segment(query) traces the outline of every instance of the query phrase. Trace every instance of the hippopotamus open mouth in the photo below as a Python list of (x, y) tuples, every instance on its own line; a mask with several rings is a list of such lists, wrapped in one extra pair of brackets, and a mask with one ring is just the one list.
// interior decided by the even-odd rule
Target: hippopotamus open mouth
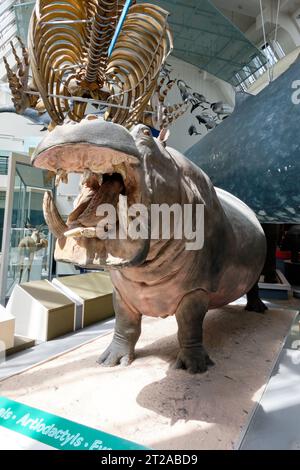
[[(73, 210), (65, 223), (60, 216), (51, 195), (46, 193), (44, 204), (45, 220), (57, 238), (55, 259), (89, 267), (111, 266), (110, 273), (114, 289), (114, 307), (116, 314), (115, 333), (112, 342), (98, 360), (106, 366), (127, 365), (134, 359), (134, 349), (140, 334), (142, 315), (165, 317), (175, 314), (178, 324), (179, 351), (175, 368), (185, 368), (193, 373), (205, 371), (212, 363), (202, 344), (202, 323), (207, 310), (224, 306), (253, 289), (247, 309), (265, 310), (257, 296), (257, 288), (252, 289), (260, 274), (265, 258), (265, 238), (261, 227), (253, 212), (244, 203), (225, 191), (214, 188), (207, 175), (178, 152), (166, 145), (167, 132), (162, 131), (157, 139), (153, 138), (150, 129), (141, 124), (134, 127), (131, 132), (116, 124), (97, 120), (86, 120), (78, 124), (69, 124), (58, 127), (48, 135), (38, 147), (33, 157), (33, 165), (57, 172), (57, 179), (65, 179), (69, 172), (82, 173), (81, 190)], [(112, 238), (106, 236), (122, 225), (125, 218), (129, 236)], [(109, 221), (102, 211), (103, 206), (109, 208), (122, 207), (114, 221)], [(131, 227), (144, 226), (145, 216), (148, 224), (143, 237)], [(141, 213), (147, 213), (143, 217), (135, 216), (132, 210), (132, 204)], [(196, 219), (199, 207), (203, 209), (203, 217)], [(169, 209), (169, 219), (163, 218), (164, 209)], [(203, 236), (204, 244), (193, 243)], [(188, 250), (186, 240), (193, 241)], [(184, 228), (184, 233), (177, 233), (178, 228)], [(196, 212), (195, 225), (193, 214), (189, 208)], [(128, 223), (129, 215), (134, 219)], [(126, 206), (121, 202), (126, 198)], [(159, 207), (161, 214), (155, 212)]]
[[(80, 192), (74, 203), (74, 209), (69, 215), (66, 222), (63, 221), (54, 203), (51, 192), (46, 193), (44, 200), (44, 216), (50, 230), (57, 237), (55, 259), (87, 267), (95, 268), (107, 265), (114, 266), (124, 266), (141, 262), (147, 255), (150, 240), (127, 239), (120, 241), (118, 236), (108, 237), (113, 233), (119, 234), (120, 217), (125, 218), (120, 202), (123, 197), (129, 207), (134, 204), (148, 204), (148, 196), (144, 178), (142, 160), (133, 137), (124, 127), (97, 119), (98, 120), (85, 120), (78, 124), (71, 123), (60, 126), (46, 136), (34, 153), (32, 160), (34, 166), (55, 172), (57, 181), (66, 182), (69, 173), (82, 173)], [(99, 212), (99, 206), (104, 207), (108, 205), (115, 209), (115, 219), (108, 221), (107, 213)]]

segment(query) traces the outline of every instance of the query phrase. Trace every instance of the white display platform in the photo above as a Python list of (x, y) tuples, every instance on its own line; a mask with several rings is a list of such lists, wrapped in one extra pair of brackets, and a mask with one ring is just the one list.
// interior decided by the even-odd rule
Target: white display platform
[(63, 285), (59, 280), (59, 278), (54, 278), (52, 281), (52, 285), (58, 290), (63, 293), (67, 297), (74, 302), (75, 306), (75, 313), (74, 330), (76, 331), (82, 328), (83, 318), (83, 299), (77, 294), (69, 288)]
[(7, 429), (0, 429), (0, 450), (56, 450), (56, 449), (43, 443), (34, 440), (29, 437), (21, 435), (11, 430)]
[(56, 290), (47, 280), (43, 281), (35, 281), (15, 286), (12, 293), (6, 308), (7, 312), (15, 316), (16, 321), (15, 326), (15, 334), (21, 336), (41, 341), (47, 341), (70, 332), (74, 330), (75, 305), (71, 300), (61, 293)]
[(90, 325), (104, 320), (113, 316), (114, 314), (112, 295), (113, 287), (108, 272), (100, 271), (102, 272), (92, 272), (79, 275), (62, 277), (53, 279), (52, 284), (76, 304), (76, 312), (75, 329), (83, 328)]
[(291, 286), (290, 284), (284, 275), (280, 270), (276, 270), (277, 277), (279, 282), (277, 283), (266, 283), (262, 281), (263, 277), (262, 275), (259, 284), (259, 288), (261, 289), (279, 291), (286, 291), (291, 292)]
[(290, 296), (292, 291), (291, 286), (288, 281), (280, 270), (276, 270), (278, 283), (267, 283), (263, 282), (263, 275), (259, 283), (260, 295), (262, 299), (269, 300), (273, 299), (274, 300), (288, 300)]
[[(242, 428), (248, 424), (248, 420), (259, 401), (284, 341), (298, 313), (291, 304), (285, 304), (286, 309), (270, 308), (264, 315), (244, 310), (246, 299), (241, 299), (241, 305), (231, 305), (208, 313), (204, 322), (204, 344), (215, 364), (204, 374), (190, 374), (183, 370), (174, 370), (173, 366), (178, 352), (177, 327), (176, 318), (143, 318), (142, 334), (137, 344), (135, 361), (128, 367), (118, 366), (114, 368), (102, 367), (96, 361), (111, 342), (113, 331), (96, 339), (86, 333), (86, 340), (92, 339), (81, 346), (51, 359), (1, 382), (1, 396), (19, 402), (15, 405), (0, 403), (0, 407), (15, 409), (21, 419), (28, 411), (31, 419), (44, 418), (38, 411), (22, 410), (19, 403), (32, 407), (137, 443), (150, 449), (181, 450), (232, 450), (240, 440)], [(68, 429), (71, 434), (81, 434), (90, 445), (98, 437), (90, 438), (77, 427), (73, 430), (70, 423), (62, 423), (51, 418), (47, 424), (54, 424), (59, 429)], [(3, 423), (7, 428), (12, 429), (14, 421), (8, 420)]]
[(75, 266), (69, 263), (66, 263), (57, 261), (56, 264), (56, 274), (57, 276), (76, 275), (80, 273), (79, 269), (76, 269)]
[(0, 351), (6, 350), (12, 348), (14, 345), (15, 319), (14, 316), (2, 306), (0, 304)]

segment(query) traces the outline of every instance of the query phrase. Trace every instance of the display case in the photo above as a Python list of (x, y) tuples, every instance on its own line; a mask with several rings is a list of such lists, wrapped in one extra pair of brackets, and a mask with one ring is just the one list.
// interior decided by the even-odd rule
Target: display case
[(53, 246), (52, 237), (45, 222), (43, 214), (43, 197), (45, 190), (53, 190), (53, 183), (46, 171), (34, 168), (30, 164), (30, 158), (25, 155), (13, 154), (9, 157), (8, 184), (6, 196), (0, 275), (1, 302), (4, 306), (15, 285), (34, 280), (51, 279)]

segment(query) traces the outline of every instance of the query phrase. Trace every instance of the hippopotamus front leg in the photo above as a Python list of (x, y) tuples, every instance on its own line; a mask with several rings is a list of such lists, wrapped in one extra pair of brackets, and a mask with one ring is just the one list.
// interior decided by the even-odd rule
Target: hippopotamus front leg
[(175, 365), (175, 369), (186, 369), (191, 373), (202, 373), (206, 371), (208, 365), (214, 365), (214, 364), (209, 357), (202, 344), (202, 330), (204, 317), (208, 309), (209, 297), (205, 291), (199, 290), (186, 295), (183, 299), (176, 313), (176, 317), (178, 325), (178, 337), (180, 348)]
[(128, 307), (124, 305), (120, 297), (115, 290), (113, 296), (113, 301), (116, 319), (113, 339), (111, 343), (98, 360), (98, 363), (108, 367), (112, 367), (120, 364), (127, 367), (134, 359), (134, 349), (141, 333), (141, 315), (128, 311)]

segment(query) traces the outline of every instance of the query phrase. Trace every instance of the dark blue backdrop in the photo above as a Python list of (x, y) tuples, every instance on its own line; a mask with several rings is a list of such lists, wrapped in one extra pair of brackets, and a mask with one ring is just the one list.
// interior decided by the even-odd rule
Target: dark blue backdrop
[(256, 96), (243, 97), (239, 99), (234, 113), (213, 131), (196, 144), (188, 151), (187, 156), (204, 170), (210, 177), (215, 185), (232, 193), (241, 199), (255, 211), (262, 223), (300, 223), (300, 104), (296, 105), (292, 101), (292, 94), (296, 91), (291, 87), (295, 80), (300, 80), (300, 60), (298, 60), (282, 75)]

